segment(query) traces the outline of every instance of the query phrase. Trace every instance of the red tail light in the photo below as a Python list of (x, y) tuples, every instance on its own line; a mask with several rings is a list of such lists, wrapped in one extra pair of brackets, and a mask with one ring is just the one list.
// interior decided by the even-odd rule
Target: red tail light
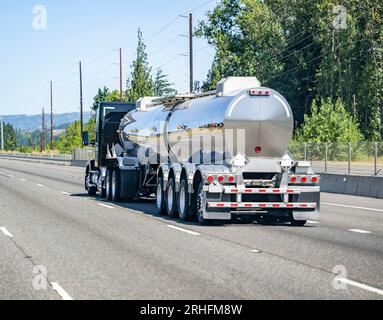
[(231, 183), (235, 181), (235, 178), (232, 176), (229, 177), (229, 182), (231, 182)]
[(255, 151), (258, 155), (259, 154), (262, 152), (262, 148), (259, 146), (258, 145), (255, 149)]
[(312, 181), (313, 183), (317, 183), (318, 181), (318, 177), (314, 177), (316, 176), (312, 177)]
[(224, 180), (224, 177), (223, 176), (219, 176), (218, 179), (218, 180), (221, 184)]
[(208, 183), (212, 183), (214, 181), (214, 177), (212, 176), (208, 176), (207, 179)]
[(296, 183), (297, 181), (297, 179), (294, 175), (292, 178), (291, 176), (291, 181), (292, 183)]
[(301, 180), (302, 183), (307, 183), (307, 177), (302, 177)]

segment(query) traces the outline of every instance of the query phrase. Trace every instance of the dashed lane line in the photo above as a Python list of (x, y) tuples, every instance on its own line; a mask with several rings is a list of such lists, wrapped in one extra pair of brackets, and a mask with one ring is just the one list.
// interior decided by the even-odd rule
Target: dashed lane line
[(0, 231), (4, 233), (4, 235), (6, 235), (8, 237), (13, 238), (13, 235), (4, 227), (0, 227)]
[(198, 236), (201, 234), (190, 230), (188, 230), (183, 228), (177, 227), (173, 225), (168, 225), (168, 227), (174, 230), (180, 231), (194, 236)]
[(74, 299), (57, 283), (56, 282), (52, 282), (51, 285), (53, 289), (54, 290), (58, 293), (63, 300), (70, 301)]

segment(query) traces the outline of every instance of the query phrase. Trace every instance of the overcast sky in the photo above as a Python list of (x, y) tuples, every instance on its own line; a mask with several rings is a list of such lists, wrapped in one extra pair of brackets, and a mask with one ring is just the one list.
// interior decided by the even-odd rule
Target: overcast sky
[[(118, 48), (123, 47), (124, 79), (125, 83), (135, 53), (137, 29), (142, 28), (145, 37), (151, 66), (155, 69), (161, 66), (180, 92), (188, 92), (188, 57), (178, 55), (188, 52), (188, 38), (178, 36), (188, 34), (188, 20), (178, 16), (193, 10), (195, 22), (204, 18), (206, 11), (213, 8), (217, 1), (199, 0), (180, 1), (174, 0), (142, 0), (138, 1), (118, 0), (65, 0), (32, 1), (28, 0), (0, 0), (0, 39), (2, 46), (0, 53), (0, 84), (1, 92), (0, 115), (23, 114), (40, 114), (42, 107), (49, 108), (49, 80), (54, 80), (54, 109), (56, 113), (79, 111), (79, 88), (78, 61), (83, 60), (84, 109), (88, 111), (98, 87), (105, 84), (111, 89), (119, 89)], [(212, 62), (214, 50), (208, 46), (205, 40), (195, 39), (195, 80), (204, 80)], [(44, 7), (46, 11), (46, 29), (44, 23)]]

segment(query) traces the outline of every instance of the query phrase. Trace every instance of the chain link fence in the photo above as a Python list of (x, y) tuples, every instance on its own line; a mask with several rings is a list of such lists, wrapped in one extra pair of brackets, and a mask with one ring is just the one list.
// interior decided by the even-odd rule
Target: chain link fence
[(348, 174), (374, 176), (383, 176), (383, 143), (368, 142), (346, 143), (297, 143), (295, 142), (290, 144), (289, 151), (290, 155), (296, 160), (312, 162), (314, 169), (319, 173), (329, 173)]

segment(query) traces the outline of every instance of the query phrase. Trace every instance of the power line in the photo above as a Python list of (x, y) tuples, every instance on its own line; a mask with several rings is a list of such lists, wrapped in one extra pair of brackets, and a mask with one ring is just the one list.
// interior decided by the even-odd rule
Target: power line
[(170, 45), (175, 42), (175, 41), (179, 39), (179, 36), (176, 37), (168, 42), (160, 48), (157, 50), (153, 52), (148, 53), (148, 57), (151, 57), (157, 54)]
[(90, 65), (95, 64), (101, 61), (112, 53), (115, 49), (111, 49), (113, 50), (110, 50), (106, 53), (100, 57), (92, 61), (83, 63), (83, 65)]
[[(297, 66), (297, 67), (291, 69), (287, 71), (277, 75), (273, 77), (268, 79), (265, 81), (266, 83), (270, 81), (271, 80), (278, 78), (284, 75), (288, 74), (293, 71), (297, 69), (301, 68), (301, 66)], [(306, 62), (308, 64), (314, 61), (323, 57), (332, 52), (334, 51), (332, 49)], [(340, 43), (337, 48), (334, 50), (337, 50), (341, 45)]]

